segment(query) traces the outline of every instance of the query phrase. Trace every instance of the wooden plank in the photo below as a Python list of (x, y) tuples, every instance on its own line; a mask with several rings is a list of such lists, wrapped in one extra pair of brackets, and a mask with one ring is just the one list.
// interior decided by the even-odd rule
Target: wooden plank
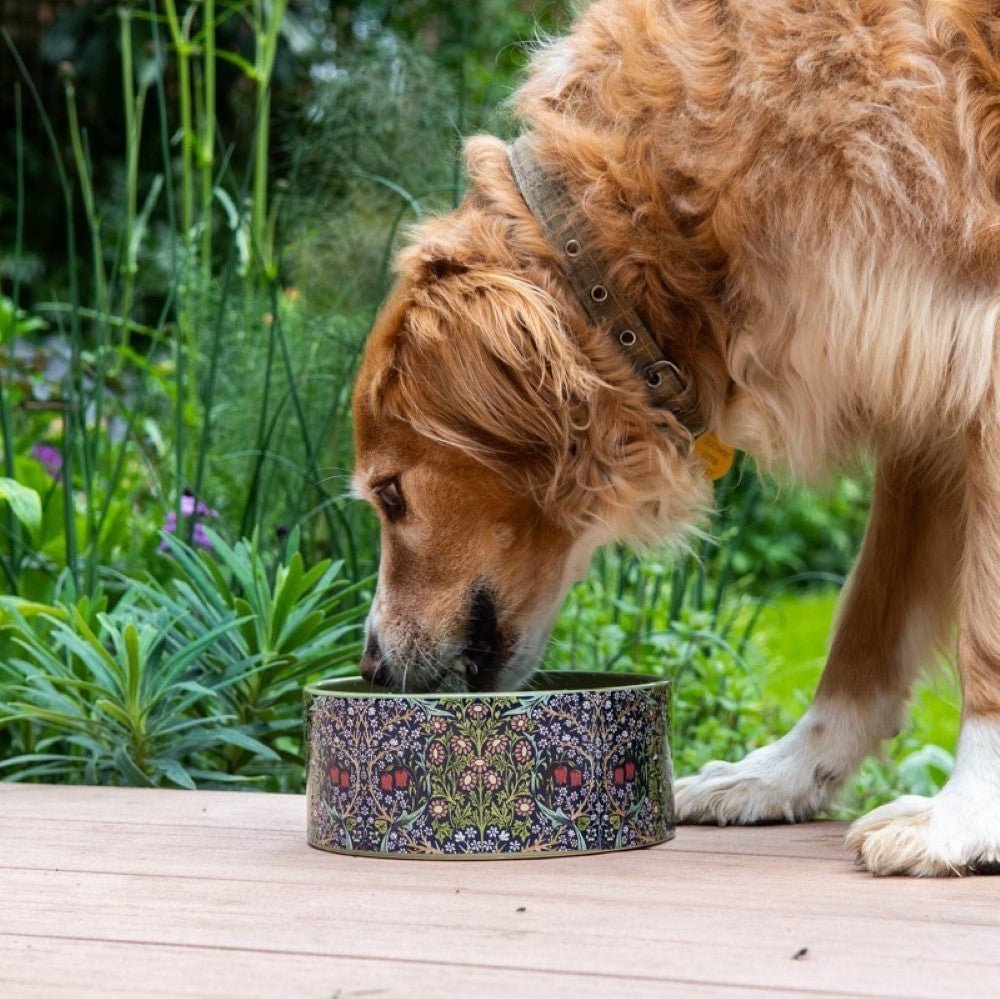
[[(607, 856), (531, 862), (434, 863), (346, 858), (310, 850), (303, 841), (303, 801), (295, 797), (119, 790), (0, 787), (0, 940), (70, 938), (99, 940), (128, 954), (154, 947), (208, 950), (214, 955), (259, 954), (274, 962), (355, 961), (362, 983), (383, 982), (386, 963), (425, 968), (428, 982), (448, 983), (478, 967), (487, 995), (491, 987), (488, 972), (536, 981), (611, 979), (713, 990), (726, 988), (884, 995), (932, 995), (950, 992), (960, 980), (965, 995), (995, 995), (1000, 989), (1000, 953), (994, 948), (1000, 916), (1000, 882), (985, 878), (951, 881), (876, 880), (852, 869), (843, 852), (841, 826), (687, 831), (708, 849), (663, 848)], [(606, 992), (632, 994), (633, 988), (605, 982)]]
[[(159, 790), (154, 797), (147, 790), (130, 788), (60, 787), (0, 783), (0, 818), (50, 818), (64, 823), (72, 821), (137, 821), (145, 825), (188, 825), (302, 831), (305, 825), (305, 806), (303, 796), (235, 792), (217, 793)], [(846, 823), (829, 823), (792, 826), (754, 827), (738, 830), (740, 854), (750, 855), (811, 856), (828, 860), (828, 847), (839, 849), (844, 860), (850, 859), (843, 845)], [(734, 830), (708, 827), (682, 827), (667, 849), (684, 852), (731, 852)]]
[[(0, 867), (193, 878), (210, 878), (287, 885), (335, 884), (341, 893), (368, 892), (373, 884), (418, 898), (446, 884), (459, 891), (490, 891), (499, 883), (509, 894), (534, 898), (554, 882), (567, 897), (590, 903), (597, 888), (601, 906), (656, 904), (668, 888), (675, 904), (715, 907), (720, 897), (735, 897), (748, 913), (766, 904), (768, 911), (820, 915), (832, 910), (855, 918), (925, 921), (941, 904), (948, 903), (949, 921), (994, 926), (1000, 923), (995, 882), (983, 878), (966, 881), (879, 881), (858, 872), (837, 853), (824, 859), (757, 855), (752, 864), (741, 853), (701, 852), (676, 853), (670, 844), (653, 850), (584, 858), (466, 864), (363, 859), (337, 856), (306, 848), (301, 833), (159, 825), (148, 828), (141, 825), (33, 820), (29, 826), (8, 818), (0, 821)], [(737, 850), (744, 830), (720, 830)], [(747, 880), (751, 875), (758, 881), (748, 891)], [(810, 891), (802, 898), (802, 885), (810, 884)]]
[(305, 800), (303, 796), (232, 792), (195, 792), (163, 789), (151, 793), (148, 789), (75, 786), (33, 785), (0, 782), (0, 817), (27, 819), (34, 818), (54, 818), (64, 822), (89, 821), (137, 822), (143, 825), (165, 825), (192, 824), (202, 827), (237, 827), (249, 829), (305, 830)]
[(314, 955), (303, 956), (199, 947), (123, 944), (104, 941), (21, 936), (0, 937), (0, 994), (15, 999), (50, 999), (54, 996), (103, 997), (198, 997), (202, 999), (232, 999), (233, 995), (284, 998), (289, 996), (348, 999), (355, 996), (442, 996), (475, 995), (479, 999), (540, 995), (557, 997), (662, 996), (761, 995), (759, 990), (681, 982), (672, 989), (661, 982), (632, 977), (572, 975), (545, 975), (494, 968)]
[[(420, 893), (368, 877), (368, 885), (342, 888), (334, 881), (304, 885), (194, 878), (126, 876), (69, 872), (1, 871), (0, 892), (9, 902), (0, 915), (0, 933), (51, 935), (57, 925), (61, 934), (118, 941), (274, 951), (303, 955), (332, 953), (377, 961), (386, 956), (409, 961), (426, 960), (565, 974), (631, 974), (668, 981), (695, 981), (745, 986), (844, 990), (885, 995), (941, 994), (957, 979), (983, 983), (983, 996), (1000, 985), (995, 928), (842, 917), (831, 913), (795, 914), (787, 904), (776, 910), (773, 891), (764, 892), (765, 879), (757, 879), (763, 895), (752, 907), (737, 897), (717, 894), (713, 906), (681, 905), (667, 893), (658, 903), (645, 899), (604, 899), (598, 883), (588, 896), (567, 891), (557, 878), (536, 885), (532, 896), (502, 884), (509, 865), (489, 865), (496, 883), (457, 892), (440, 882), (440, 865), (417, 865), (429, 880)], [(808, 947), (807, 960), (792, 960), (802, 947)]]

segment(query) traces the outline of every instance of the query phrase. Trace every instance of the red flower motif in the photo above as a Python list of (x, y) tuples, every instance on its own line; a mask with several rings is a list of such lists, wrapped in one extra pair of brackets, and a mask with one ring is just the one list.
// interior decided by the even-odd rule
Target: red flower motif
[(500, 774), (496, 770), (490, 769), (483, 773), (481, 779), (483, 783), (489, 790), (494, 791), (498, 790), (502, 784), (502, 780)]
[(570, 786), (574, 788), (579, 788), (582, 783), (582, 774), (580, 770), (576, 769), (572, 769), (569, 774)]
[(451, 747), (454, 752), (461, 754), (466, 754), (471, 752), (473, 747), (470, 739), (464, 735), (456, 734), (451, 738)]
[(442, 819), (447, 816), (449, 809), (448, 803), (444, 799), (438, 798), (434, 798), (429, 802), (428, 811), (432, 818), (438, 819)]
[(557, 764), (553, 769), (553, 776), (554, 782), (558, 785), (564, 785), (568, 782), (569, 768), (564, 764)]
[(507, 747), (508, 739), (506, 735), (500, 734), (494, 734), (487, 739), (486, 744), (486, 750), (492, 755), (499, 755)]
[(631, 760), (627, 760), (624, 765), (625, 777), (627, 781), (631, 781), (635, 778), (636, 770), (635, 762)]
[(444, 762), (446, 755), (445, 746), (440, 741), (435, 741), (428, 746), (427, 757), (431, 763), (439, 765)]
[(514, 759), (522, 763), (528, 762), (533, 756), (531, 744), (527, 740), (521, 739), (515, 745), (513, 751)]
[(394, 778), (395, 788), (404, 789), (408, 786), (410, 776), (407, 770), (399, 766), (394, 772)]
[(613, 778), (615, 786), (623, 786), (625, 782), (625, 772), (623, 766), (617, 766), (613, 772)]
[(393, 776), (391, 772), (387, 772), (380, 776), (380, 787), (383, 792), (390, 792), (393, 788)]
[(443, 734), (447, 728), (447, 723), (445, 718), (440, 716), (432, 716), (428, 723), (430, 731), (436, 734)]
[(466, 792), (472, 791), (478, 782), (477, 774), (474, 771), (467, 769), (460, 776), (458, 781), (460, 789)]
[(510, 727), (516, 731), (523, 731), (527, 729), (529, 724), (529, 719), (528, 714), (520, 713), (513, 715), (510, 719)]
[(470, 760), (470, 765), (473, 770), (482, 773), (488, 768), (488, 762), (484, 757), (478, 756)]
[(338, 765), (334, 764), (329, 769), (329, 776), (332, 783), (338, 784), (340, 779), (340, 769)]
[(348, 789), (350, 786), (350, 777), (348, 771), (342, 770), (339, 777), (339, 786), (343, 789)]

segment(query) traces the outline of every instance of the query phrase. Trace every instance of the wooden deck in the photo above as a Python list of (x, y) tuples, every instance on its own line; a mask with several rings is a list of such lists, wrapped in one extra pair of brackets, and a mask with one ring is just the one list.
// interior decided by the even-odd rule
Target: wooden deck
[(1000, 995), (1000, 878), (940, 881), (876, 880), (853, 869), (837, 823), (753, 829), (682, 829), (673, 844), (633, 853), (527, 862), (440, 863), (346, 858), (314, 851), (304, 844), (304, 799), (289, 796), (0, 785), (0, 996), (318, 996), (663, 996), (767, 992), (900, 996)]

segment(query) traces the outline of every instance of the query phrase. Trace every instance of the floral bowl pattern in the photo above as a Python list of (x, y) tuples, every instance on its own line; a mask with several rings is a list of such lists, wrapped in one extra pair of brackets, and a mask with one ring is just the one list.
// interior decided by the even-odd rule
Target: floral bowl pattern
[(537, 857), (628, 849), (664, 842), (674, 835), (672, 771), (669, 749), (669, 683), (638, 675), (541, 672), (529, 689), (514, 693), (409, 695), (383, 692), (360, 679), (332, 680), (307, 686), (304, 696), (308, 757), (308, 842), (316, 848), (351, 854), (429, 858)]

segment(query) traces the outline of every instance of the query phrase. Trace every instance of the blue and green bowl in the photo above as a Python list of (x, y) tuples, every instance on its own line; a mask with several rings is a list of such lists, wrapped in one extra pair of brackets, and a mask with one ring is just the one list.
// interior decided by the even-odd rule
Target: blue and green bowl
[(605, 852), (650, 846), (671, 839), (674, 831), (672, 768), (669, 750), (669, 682), (638, 675), (548, 671), (537, 674), (530, 687), (520, 692), (400, 694), (384, 691), (359, 678), (331, 680), (310, 685), (304, 692), (308, 758), (308, 842), (316, 848), (345, 854), (440, 859), (522, 858)]

